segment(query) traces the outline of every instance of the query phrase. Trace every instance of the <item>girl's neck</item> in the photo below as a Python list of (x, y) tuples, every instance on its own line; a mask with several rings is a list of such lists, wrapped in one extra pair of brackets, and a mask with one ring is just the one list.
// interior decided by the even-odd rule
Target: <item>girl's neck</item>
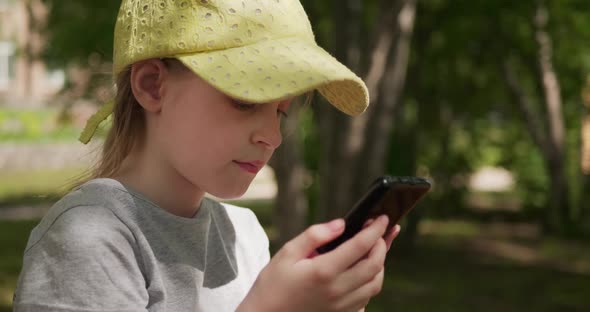
[(123, 163), (118, 174), (113, 178), (141, 193), (160, 207), (170, 213), (181, 217), (192, 218), (198, 211), (201, 202), (205, 193), (196, 187), (171, 167), (156, 156), (149, 155), (158, 155), (158, 153), (150, 153), (145, 150), (140, 152), (131, 153)]

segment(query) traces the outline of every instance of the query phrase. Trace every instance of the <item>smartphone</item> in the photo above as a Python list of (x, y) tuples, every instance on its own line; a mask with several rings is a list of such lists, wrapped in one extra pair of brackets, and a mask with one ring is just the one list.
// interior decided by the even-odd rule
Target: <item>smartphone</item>
[(366, 193), (353, 207), (344, 217), (346, 223), (344, 233), (339, 237), (333, 241), (317, 249), (318, 254), (329, 252), (337, 247), (360, 232), (368, 219), (374, 219), (381, 215), (386, 214), (389, 219), (389, 224), (385, 233), (389, 233), (392, 227), (396, 225), (408, 212), (414, 208), (417, 204), (431, 188), (431, 183), (426, 179), (421, 177), (407, 176), (382, 176), (373, 182)]

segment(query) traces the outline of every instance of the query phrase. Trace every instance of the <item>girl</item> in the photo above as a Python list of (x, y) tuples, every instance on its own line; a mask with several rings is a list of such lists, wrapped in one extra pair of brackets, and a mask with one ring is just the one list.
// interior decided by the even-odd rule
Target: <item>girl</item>
[(341, 219), (313, 226), (287, 244), (270, 261), (267, 236), (251, 211), (204, 198), (206, 192), (221, 198), (240, 197), (281, 142), (280, 124), (295, 97), (316, 89), (337, 108), (350, 115), (360, 114), (368, 105), (367, 89), (359, 78), (316, 45), (307, 16), (297, 0), (186, 0), (123, 0), (115, 28), (114, 60), (117, 94), (114, 104), (105, 106), (90, 121), (80, 139), (87, 143), (99, 123), (112, 113), (113, 124), (105, 143), (102, 157), (91, 179), (68, 194), (54, 205), (30, 235), (14, 300), (14, 311), (356, 311), (364, 309), (370, 298), (379, 292), (383, 281), (383, 264), (387, 249), (399, 231), (398, 225), (391, 233), (384, 233), (388, 221), (386, 217), (377, 218), (355, 237), (331, 252), (317, 256), (314, 250), (339, 236), (345, 227)]

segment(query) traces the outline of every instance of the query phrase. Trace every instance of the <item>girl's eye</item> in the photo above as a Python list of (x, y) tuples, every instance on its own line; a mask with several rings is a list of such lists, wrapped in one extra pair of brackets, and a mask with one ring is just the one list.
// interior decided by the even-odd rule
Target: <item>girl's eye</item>
[(288, 114), (284, 111), (279, 109), (278, 108), (277, 113), (282, 119), (287, 118), (288, 118)]
[[(235, 108), (241, 111), (253, 111), (260, 107), (260, 104), (256, 104), (240, 102), (240, 101), (235, 100), (234, 99), (233, 104)], [(288, 116), (287, 112), (281, 109), (277, 109), (277, 115), (281, 118), (283, 119), (288, 117)]]
[(244, 111), (248, 111), (252, 110), (256, 108), (256, 104), (245, 103), (236, 101), (234, 101), (234, 106), (239, 110)]

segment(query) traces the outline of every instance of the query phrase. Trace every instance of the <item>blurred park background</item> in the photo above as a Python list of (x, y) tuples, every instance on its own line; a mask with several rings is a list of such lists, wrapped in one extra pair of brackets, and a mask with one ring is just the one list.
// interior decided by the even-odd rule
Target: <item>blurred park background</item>
[[(239, 204), (253, 208), (273, 241), (273, 251), (312, 223), (340, 216), (352, 206), (373, 179), (382, 174), (425, 176), (434, 182), (433, 190), (402, 223), (402, 233), (391, 250), (383, 292), (369, 304), (368, 311), (590, 311), (590, 0), (301, 0), (311, 19), (318, 43), (364, 78), (371, 92), (371, 106), (363, 116), (351, 120), (316, 98), (312, 106), (287, 121), (290, 134), (272, 161)], [(112, 96), (111, 64), (113, 27), (120, 0), (0, 0), (0, 311), (10, 311), (13, 291), (20, 269), (22, 253), (32, 227), (75, 178), (87, 169), (100, 146), (100, 137), (87, 147), (76, 141), (86, 119)], [(253, 8), (259, 0), (246, 0), (244, 9)]]

